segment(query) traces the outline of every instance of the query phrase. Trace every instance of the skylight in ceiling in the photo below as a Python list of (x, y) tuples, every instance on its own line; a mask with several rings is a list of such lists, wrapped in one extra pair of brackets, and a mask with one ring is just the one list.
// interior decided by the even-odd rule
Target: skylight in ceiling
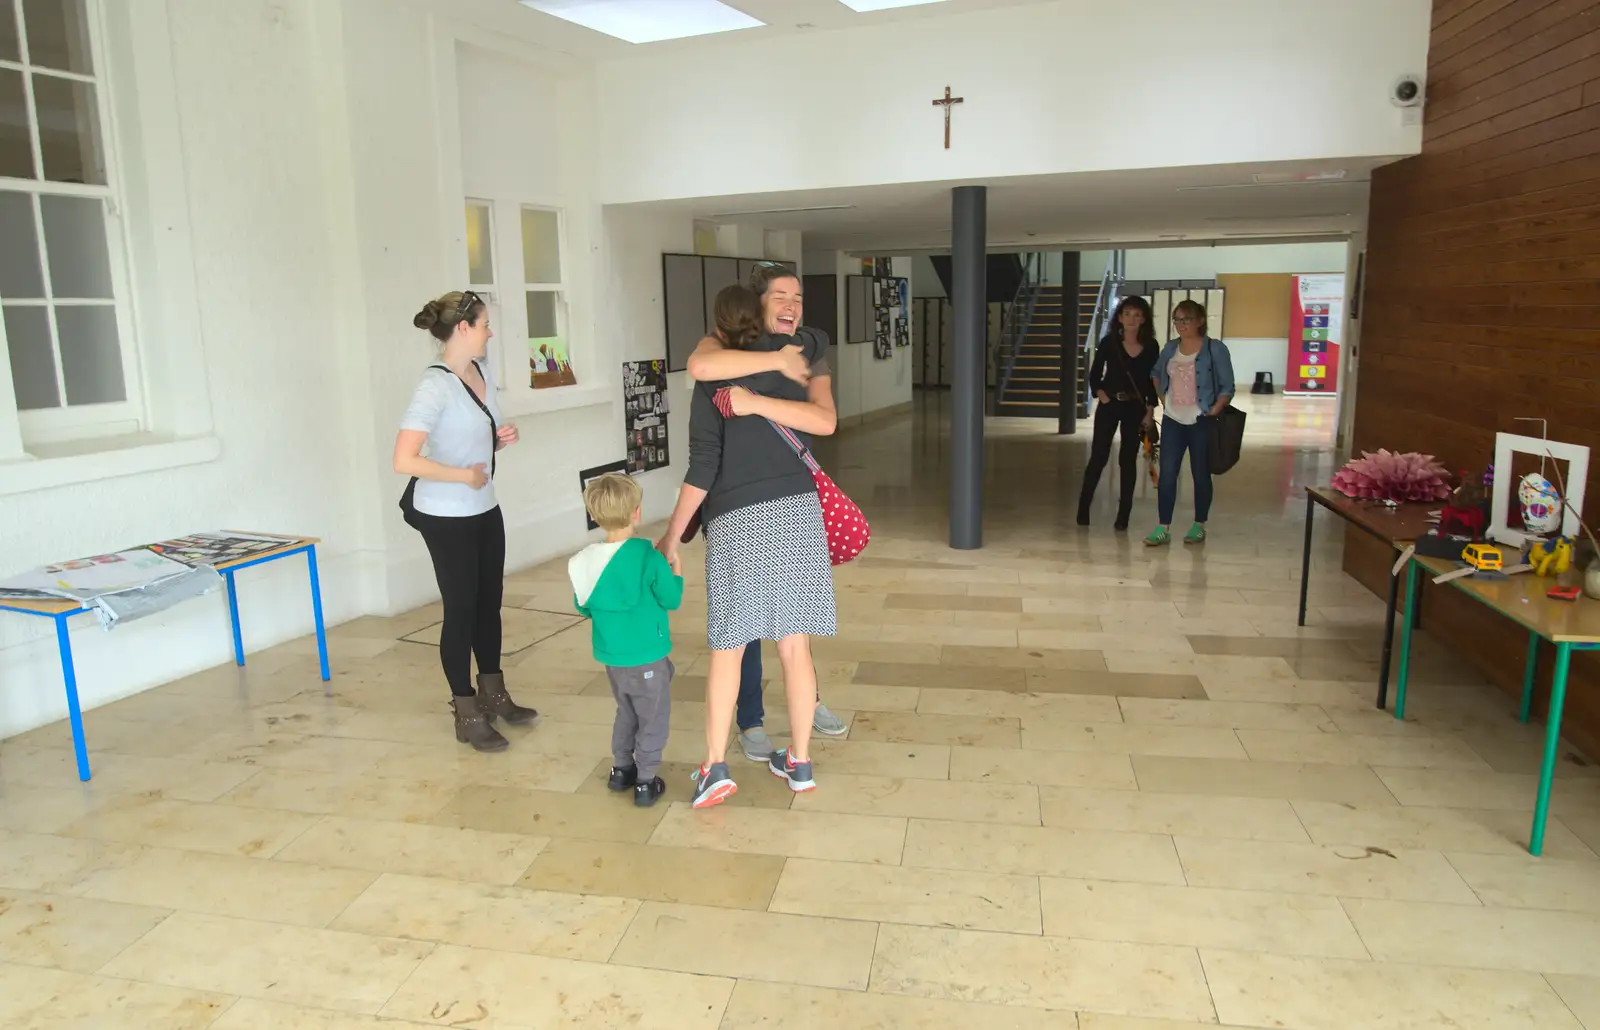
[(763, 22), (716, 0), (521, 0), (524, 6), (635, 44), (691, 37), (762, 26)]
[(839, 0), (846, 6), (857, 12), (867, 12), (945, 2), (945, 0)]

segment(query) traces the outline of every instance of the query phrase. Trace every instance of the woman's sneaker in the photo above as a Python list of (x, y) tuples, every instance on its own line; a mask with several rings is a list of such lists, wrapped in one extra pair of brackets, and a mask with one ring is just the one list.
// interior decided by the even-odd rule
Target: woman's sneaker
[(795, 792), (803, 792), (815, 789), (812, 771), (812, 763), (808, 761), (799, 763), (795, 762), (786, 748), (773, 753), (768, 766), (773, 774), (787, 781), (791, 790)]
[(696, 785), (691, 804), (696, 809), (711, 807), (719, 804), (737, 792), (737, 786), (728, 771), (726, 764), (720, 762), (699, 769), (691, 775)]

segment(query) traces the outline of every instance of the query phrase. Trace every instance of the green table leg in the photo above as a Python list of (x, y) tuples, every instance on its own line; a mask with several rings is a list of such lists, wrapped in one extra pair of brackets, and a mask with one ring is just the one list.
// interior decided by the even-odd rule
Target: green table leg
[(1418, 565), (1414, 559), (1407, 562), (1405, 597), (1406, 606), (1402, 630), (1395, 700), (1394, 715), (1396, 719), (1403, 720), (1407, 693), (1411, 641), (1418, 596)]
[(1541, 854), (1548, 813), (1549, 800), (1555, 765), (1559, 751), (1560, 729), (1569, 665), (1571, 645), (1567, 643), (1557, 643), (1547, 724), (1545, 747), (1534, 816), (1530, 834), (1529, 851), (1534, 857)]
[(1519, 721), (1526, 722), (1530, 720), (1536, 669), (1538, 645), (1540, 638), (1537, 633), (1530, 632), (1525, 666), (1519, 715)]

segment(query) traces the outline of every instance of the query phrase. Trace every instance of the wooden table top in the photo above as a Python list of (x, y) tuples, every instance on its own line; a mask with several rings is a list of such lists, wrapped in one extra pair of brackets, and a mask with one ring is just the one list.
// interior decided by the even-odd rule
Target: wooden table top
[(1435, 523), (1429, 522), (1429, 515), (1445, 506), (1446, 502), (1406, 502), (1392, 508), (1378, 501), (1351, 498), (1330, 487), (1306, 486), (1306, 492), (1316, 503), (1392, 544), (1407, 544), (1422, 536)]
[[(1574, 602), (1550, 599), (1545, 593), (1557, 584), (1556, 578), (1523, 573), (1500, 579), (1486, 579), (1476, 575), (1456, 579), (1444, 585), (1456, 588), (1476, 598), (1527, 629), (1555, 643), (1600, 643), (1600, 601), (1582, 595)], [(1444, 559), (1417, 556), (1415, 560), (1434, 576), (1461, 568), (1458, 563)]]
[[(289, 536), (274, 534), (224, 530), (223, 532), (258, 537), (281, 537), (284, 541), (284, 546), (236, 560), (220, 563), (215, 567), (219, 573), (239, 566), (277, 557), (302, 547), (320, 542), (319, 538)], [(0, 611), (8, 610), (41, 615), (58, 615), (71, 612), (88, 611), (80, 602), (68, 600), (37, 600), (0, 597)]]

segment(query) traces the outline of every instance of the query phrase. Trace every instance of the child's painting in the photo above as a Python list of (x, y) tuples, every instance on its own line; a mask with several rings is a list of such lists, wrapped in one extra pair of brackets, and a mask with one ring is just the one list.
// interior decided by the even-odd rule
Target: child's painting
[(534, 390), (578, 385), (562, 341), (554, 338), (529, 339), (531, 385)]

